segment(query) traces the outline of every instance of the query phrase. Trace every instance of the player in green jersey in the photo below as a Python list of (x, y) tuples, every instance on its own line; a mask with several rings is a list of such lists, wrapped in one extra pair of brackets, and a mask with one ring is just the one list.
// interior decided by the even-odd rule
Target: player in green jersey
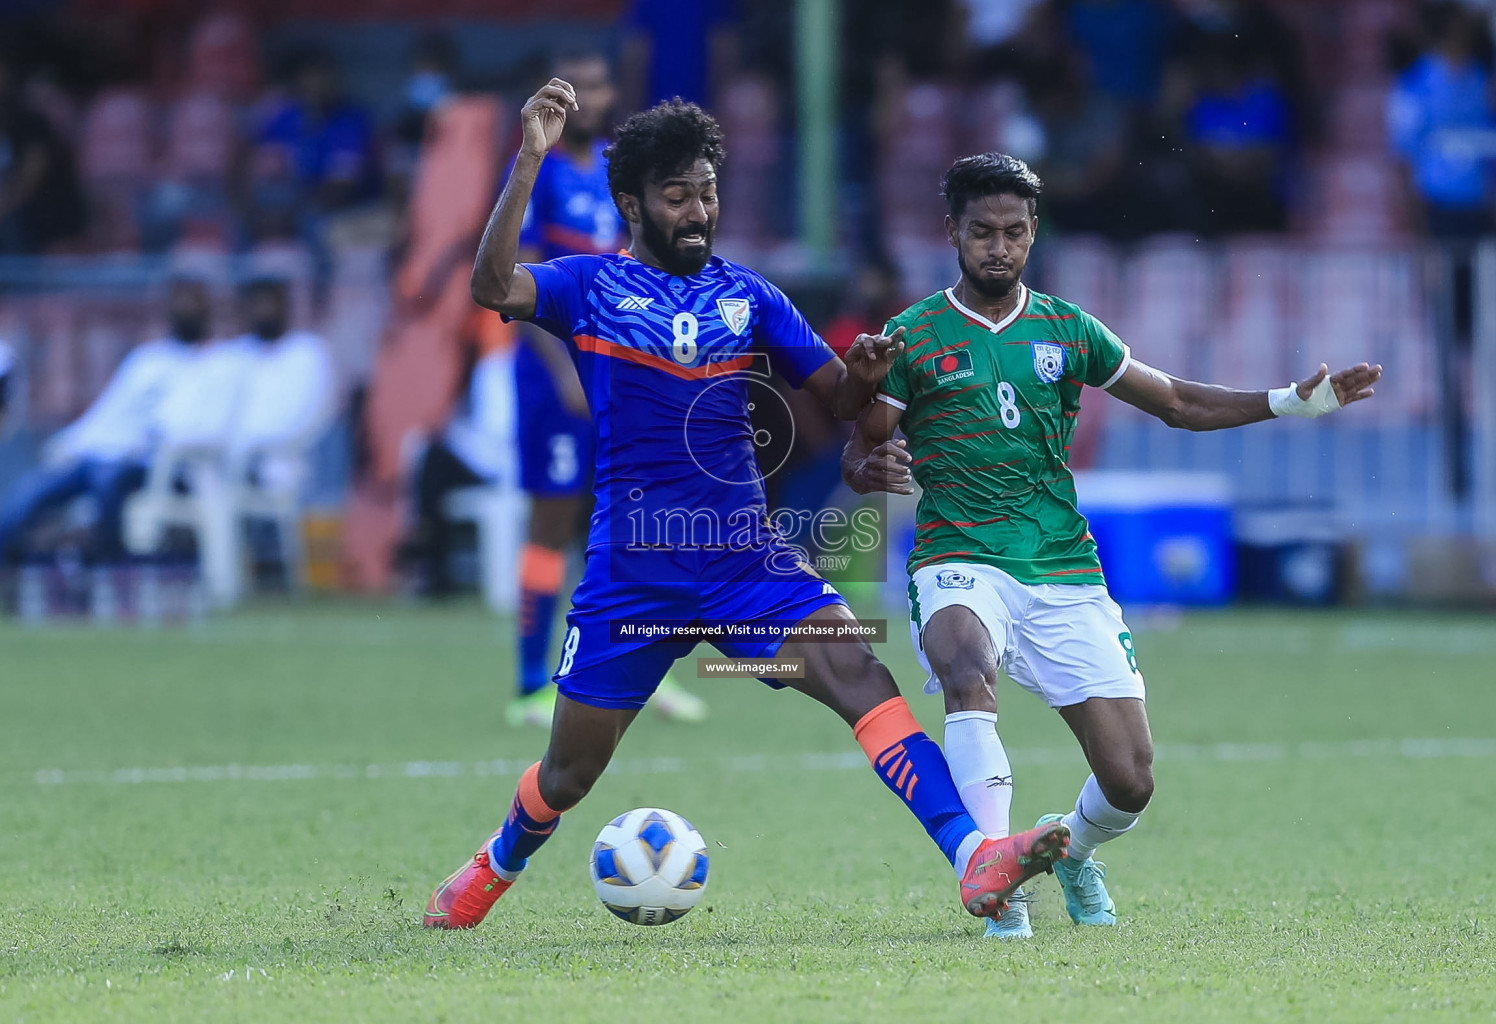
[[(1153, 794), (1152, 743), (1132, 636), (1107, 592), (1094, 542), (1078, 509), (1067, 456), (1084, 386), (1098, 387), (1175, 427), (1199, 431), (1235, 427), (1284, 415), (1317, 416), (1370, 396), (1382, 367), (1362, 364), (1331, 375), (1325, 365), (1302, 383), (1255, 393), (1183, 380), (1144, 364), (1101, 322), (1069, 302), (1032, 291), (1021, 281), (1037, 226), (1038, 177), (1020, 160), (1000, 153), (958, 159), (941, 183), (950, 211), (944, 223), (960, 269), (959, 282), (895, 316), (884, 333), (903, 327), (907, 337), (874, 402), (863, 412), (843, 457), (843, 477), (854, 490), (913, 493), (911, 480), (921, 485), (916, 542), (909, 559), (911, 631), (932, 692), (945, 693), (947, 758), (967, 808), (984, 832), (1008, 834), (1013, 772), (995, 728), (998, 668), (1056, 709), (1078, 738), (1091, 770), (1072, 812), (1062, 817), (1072, 834), (1071, 857), (1054, 865), (1075, 922), (1110, 926), (1117, 918), (1093, 849), (1131, 829)], [(1030, 936), (1026, 905), (1016, 900), (988, 932), (1009, 938)]]

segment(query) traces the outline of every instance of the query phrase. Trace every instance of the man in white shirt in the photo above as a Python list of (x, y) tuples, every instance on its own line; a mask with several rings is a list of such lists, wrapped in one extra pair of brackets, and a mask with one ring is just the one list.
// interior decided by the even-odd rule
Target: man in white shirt
[(179, 276), (170, 283), (168, 297), (169, 335), (137, 345), (126, 357), (103, 392), (78, 420), (52, 437), (44, 448), (42, 465), (20, 479), (0, 500), (0, 560), (13, 555), (24, 534), (48, 513), (83, 495), (91, 493), (97, 504), (91, 543), (93, 559), (102, 562), (116, 561), (122, 554), (121, 512), (125, 498), (144, 483), (146, 466), (156, 444), (155, 419), (162, 400), (194, 361), (209, 329), (211, 305), (207, 284), (199, 280)]
[(334, 408), (334, 371), (325, 340), (311, 332), (287, 329), (289, 301), (286, 282), (277, 278), (257, 278), (244, 285), (240, 306), (247, 330), (243, 335), (211, 346), (163, 401), (156, 420), (163, 444), (177, 448), (192, 448), (220, 460), (231, 473), (241, 473), (268, 487), (299, 487), (301, 456), (325, 428)]

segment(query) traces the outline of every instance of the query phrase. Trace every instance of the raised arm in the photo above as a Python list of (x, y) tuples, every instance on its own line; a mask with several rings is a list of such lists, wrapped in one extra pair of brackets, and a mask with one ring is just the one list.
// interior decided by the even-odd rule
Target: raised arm
[(523, 138), (512, 172), (484, 230), (473, 269), (471, 288), (473, 300), (479, 305), (521, 320), (535, 315), (536, 291), (531, 273), (516, 264), (521, 225), (543, 159), (560, 138), (568, 110), (577, 110), (575, 91), (567, 82), (554, 78), (527, 101), (521, 111)]
[(884, 401), (875, 401), (859, 415), (853, 434), (842, 452), (841, 466), (843, 481), (858, 494), (880, 491), (902, 494), (913, 494), (910, 457), (904, 441), (893, 437), (901, 416), (901, 409)]
[(1300, 383), (1268, 391), (1242, 391), (1215, 385), (1179, 379), (1133, 358), (1120, 378), (1108, 390), (1112, 395), (1157, 418), (1169, 426), (1194, 431), (1204, 431), (1231, 428), (1287, 415), (1313, 418), (1372, 396), (1383, 367), (1363, 363), (1331, 375), (1323, 363), (1315, 374)]

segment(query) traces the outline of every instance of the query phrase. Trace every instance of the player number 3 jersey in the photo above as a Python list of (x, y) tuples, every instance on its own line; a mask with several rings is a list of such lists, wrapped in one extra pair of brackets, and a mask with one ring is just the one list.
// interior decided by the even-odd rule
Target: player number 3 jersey
[(915, 545), (908, 560), (908, 572), (942, 561), (976, 562), (993, 565), (1024, 583), (1103, 583), (1101, 566), (1086, 521), (1078, 510), (1073, 477), (1067, 463), (1083, 385), (1107, 388), (1120, 379), (1130, 360), (1129, 350), (1103, 323), (1072, 304), (1022, 286), (1016, 310), (998, 324), (961, 305), (949, 289), (919, 302), (891, 320), (884, 333), (903, 325), (907, 346), (890, 369), (877, 397), (901, 410), (901, 427), (908, 439), (914, 478), (921, 488)]

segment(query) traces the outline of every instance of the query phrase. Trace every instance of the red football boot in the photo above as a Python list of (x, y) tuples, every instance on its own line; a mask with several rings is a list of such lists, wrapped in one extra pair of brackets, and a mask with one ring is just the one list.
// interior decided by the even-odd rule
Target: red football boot
[(423, 927), (445, 929), (467, 929), (478, 925), (513, 882), (500, 877), (490, 866), (489, 851), (492, 841), (499, 833), (495, 831), (470, 861), (444, 881), (432, 895), (423, 919)]
[(1009, 837), (983, 840), (973, 855), (961, 882), (962, 901), (973, 916), (995, 918), (1007, 907), (1009, 897), (1028, 879), (1050, 870), (1053, 862), (1065, 856), (1070, 837), (1069, 828), (1061, 822), (1051, 822)]

